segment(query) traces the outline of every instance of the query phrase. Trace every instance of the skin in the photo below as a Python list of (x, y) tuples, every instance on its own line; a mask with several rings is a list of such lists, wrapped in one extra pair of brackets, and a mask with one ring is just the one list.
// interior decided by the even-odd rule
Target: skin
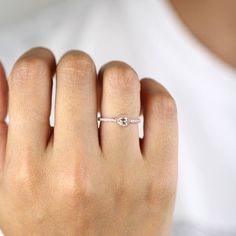
[(188, 28), (201, 43), (202, 43), (217, 56), (222, 60), (236, 69), (236, 0), (170, 0), (176, 11), (179, 15)]
[[(177, 172), (177, 149), (178, 139), (177, 116), (175, 101), (162, 85), (149, 78), (139, 80), (137, 73), (127, 63), (116, 61), (106, 63), (97, 74), (94, 63), (90, 56), (80, 51), (68, 51), (56, 65), (54, 56), (48, 49), (35, 48), (28, 51), (17, 60), (7, 82), (2, 66), (0, 66), (0, 191), (0, 227), (6, 236), (71, 235), (108, 236), (112, 235), (119, 236), (168, 236), (170, 232), (176, 192)], [(136, 118), (142, 110), (144, 117), (144, 138), (140, 140), (137, 124), (122, 128), (115, 124), (103, 123), (98, 130), (96, 117), (99, 110), (103, 116), (116, 116), (123, 113)], [(56, 92), (55, 127), (50, 127), (49, 119), (51, 107), (52, 79), (55, 72), (57, 81)], [(10, 121), (8, 127), (4, 121), (8, 108), (8, 95), (9, 97), (9, 113)]]
[[(67, 52), (57, 66), (53, 55), (48, 49), (36, 48), (26, 53), (16, 62), (9, 79), (9, 87), (2, 65), (0, 65), (0, 226), (6, 235), (103, 235), (151, 235), (167, 236), (170, 231), (176, 191), (177, 173), (177, 123), (176, 106), (172, 97), (163, 86), (151, 79), (143, 79), (139, 82), (137, 74), (131, 67), (122, 62), (110, 62), (103, 66), (97, 76), (94, 63), (87, 54), (77, 51)], [(236, 0), (170, 0), (183, 21), (195, 36), (214, 53), (231, 66), (236, 67)], [(141, 109), (145, 119), (144, 138), (139, 140), (137, 126), (121, 128), (113, 124), (104, 124), (98, 129), (96, 125), (96, 112), (100, 111), (103, 116), (115, 116), (121, 113), (126, 113), (132, 116), (138, 116)], [(52, 75), (57, 72), (57, 85), (55, 127), (50, 127), (49, 118), (51, 107), (50, 101), (52, 85)], [(4, 120), (8, 111), (8, 98), (10, 98), (9, 107), (10, 122), (8, 127)]]

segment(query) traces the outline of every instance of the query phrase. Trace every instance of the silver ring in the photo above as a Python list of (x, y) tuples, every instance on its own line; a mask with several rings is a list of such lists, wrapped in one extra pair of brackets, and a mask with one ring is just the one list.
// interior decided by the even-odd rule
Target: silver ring
[(126, 127), (131, 124), (137, 124), (141, 122), (141, 120), (138, 116), (138, 118), (130, 118), (125, 115), (120, 115), (116, 117), (98, 117), (98, 121), (103, 122), (108, 122), (115, 123), (122, 127)]

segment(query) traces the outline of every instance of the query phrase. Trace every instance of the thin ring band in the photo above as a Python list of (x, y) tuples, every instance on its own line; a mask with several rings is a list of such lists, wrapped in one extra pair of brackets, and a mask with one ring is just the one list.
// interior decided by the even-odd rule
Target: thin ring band
[(128, 117), (124, 115), (121, 115), (117, 117), (98, 117), (98, 121), (102, 122), (106, 122), (115, 123), (122, 127), (126, 127), (131, 124), (137, 124), (141, 122), (141, 120), (138, 116), (138, 118), (128, 118)]

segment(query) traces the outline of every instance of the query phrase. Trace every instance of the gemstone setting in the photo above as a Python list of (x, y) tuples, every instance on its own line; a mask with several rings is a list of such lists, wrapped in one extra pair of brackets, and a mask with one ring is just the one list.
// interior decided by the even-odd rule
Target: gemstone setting
[(119, 126), (126, 127), (129, 125), (129, 119), (126, 117), (120, 116), (122, 117), (118, 117), (116, 120), (116, 121)]

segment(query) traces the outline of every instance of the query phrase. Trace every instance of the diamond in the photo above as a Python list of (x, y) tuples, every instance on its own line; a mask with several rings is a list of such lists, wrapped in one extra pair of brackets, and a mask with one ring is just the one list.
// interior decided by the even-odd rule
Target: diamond
[(126, 117), (121, 117), (117, 118), (117, 124), (124, 127), (128, 126), (129, 122), (128, 118)]

